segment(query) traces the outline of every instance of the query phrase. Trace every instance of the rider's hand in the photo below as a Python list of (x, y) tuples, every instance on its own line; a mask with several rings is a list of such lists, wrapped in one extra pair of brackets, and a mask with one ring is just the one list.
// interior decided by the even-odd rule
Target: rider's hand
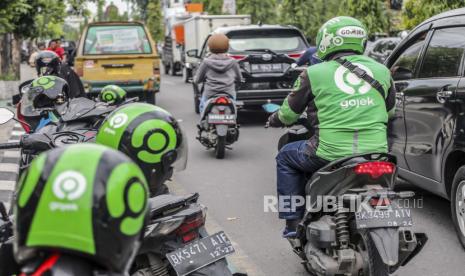
[(275, 127), (273, 128), (283, 127), (285, 126), (280, 120), (278, 116), (278, 112), (275, 112), (269, 117), (267, 122), (265, 126), (266, 127)]

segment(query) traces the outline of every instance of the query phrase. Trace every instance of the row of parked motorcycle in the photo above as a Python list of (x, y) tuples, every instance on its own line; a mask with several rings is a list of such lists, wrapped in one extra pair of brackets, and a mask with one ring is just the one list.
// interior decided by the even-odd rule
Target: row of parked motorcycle
[(171, 178), (174, 171), (184, 169), (187, 161), (187, 141), (176, 119), (168, 112), (157, 106), (137, 102), (136, 98), (128, 98), (120, 88), (111, 86), (104, 89), (97, 99), (80, 98), (69, 98), (66, 81), (55, 76), (43, 76), (20, 85), (19, 94), (13, 97), (16, 114), (5, 107), (0, 109), (0, 123), (4, 124), (12, 120), (18, 121), (25, 131), (18, 142), (0, 144), (0, 150), (20, 149), (20, 175), (9, 212), (0, 202), (0, 275), (152, 275), (233, 275), (225, 257), (234, 253), (234, 248), (223, 231), (210, 235), (205, 230), (206, 207), (198, 203), (199, 194), (177, 195), (170, 194), (165, 183)]

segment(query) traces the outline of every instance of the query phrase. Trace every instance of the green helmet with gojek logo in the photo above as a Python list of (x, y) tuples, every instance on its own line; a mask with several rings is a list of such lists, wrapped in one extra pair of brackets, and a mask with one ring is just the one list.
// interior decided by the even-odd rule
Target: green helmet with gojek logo
[(173, 168), (180, 170), (185, 169), (187, 160), (187, 141), (177, 121), (170, 113), (159, 107), (150, 104), (142, 103), (132, 103), (120, 107), (115, 110), (107, 117), (98, 131), (96, 138), (96, 142), (113, 148), (121, 151), (133, 159), (142, 169), (149, 183), (149, 187), (152, 195), (159, 194), (159, 190), (166, 180), (170, 178), (173, 172)]
[(110, 104), (117, 104), (122, 102), (126, 97), (126, 91), (120, 87), (116, 85), (108, 85), (104, 87), (103, 88), (99, 94), (99, 97), (100, 101), (109, 103)]
[(42, 154), (35, 158), (28, 169), (20, 176), (18, 197), (15, 206), (15, 257), (21, 263), (35, 256), (41, 251), (62, 251), (85, 256), (108, 270), (120, 273), (127, 272), (128, 266), (138, 249), (142, 236), (142, 231), (147, 214), (148, 189), (145, 177), (139, 167), (129, 158), (122, 153), (102, 145), (88, 144), (77, 144), (66, 147), (57, 148)]
[(342, 51), (353, 51), (363, 55), (366, 45), (368, 32), (365, 26), (358, 20), (354, 18), (345, 16), (339, 16), (341, 17), (336, 17), (328, 21), (319, 29), (316, 40), (317, 48), (317, 57), (324, 60), (331, 54)]

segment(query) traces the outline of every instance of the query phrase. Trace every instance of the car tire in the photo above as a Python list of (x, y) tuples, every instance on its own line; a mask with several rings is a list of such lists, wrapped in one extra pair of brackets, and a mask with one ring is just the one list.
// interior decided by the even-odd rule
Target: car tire
[(451, 195), (451, 210), (452, 218), (459, 240), (465, 249), (465, 166), (463, 166), (458, 169), (456, 173), (452, 184)]
[(190, 70), (188, 68), (184, 67), (183, 66), (182, 72), (182, 76), (184, 83), (189, 83), (190, 74)]

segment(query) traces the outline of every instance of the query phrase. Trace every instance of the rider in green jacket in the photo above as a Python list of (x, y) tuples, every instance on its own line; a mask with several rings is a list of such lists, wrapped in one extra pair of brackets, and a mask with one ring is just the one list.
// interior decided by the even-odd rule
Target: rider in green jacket
[(309, 140), (290, 143), (283, 147), (277, 156), (277, 187), (279, 199), (279, 217), (286, 220), (286, 228), (282, 236), (289, 237), (295, 236), (295, 228), (305, 212), (304, 206), (296, 207), (290, 204), (298, 199), (292, 198), (305, 196), (305, 175), (313, 173), (331, 161), (352, 155), (373, 152), (387, 152), (387, 129), (388, 115), (394, 111), (395, 103), (395, 89), (388, 68), (363, 54), (367, 39), (367, 30), (361, 22), (351, 17), (336, 17), (325, 23), (317, 34), (317, 56), (324, 62), (308, 67), (296, 81), (292, 92), (288, 95), (279, 111), (270, 116), (269, 125), (273, 127), (280, 127), (294, 124), (305, 110), (315, 133)]

